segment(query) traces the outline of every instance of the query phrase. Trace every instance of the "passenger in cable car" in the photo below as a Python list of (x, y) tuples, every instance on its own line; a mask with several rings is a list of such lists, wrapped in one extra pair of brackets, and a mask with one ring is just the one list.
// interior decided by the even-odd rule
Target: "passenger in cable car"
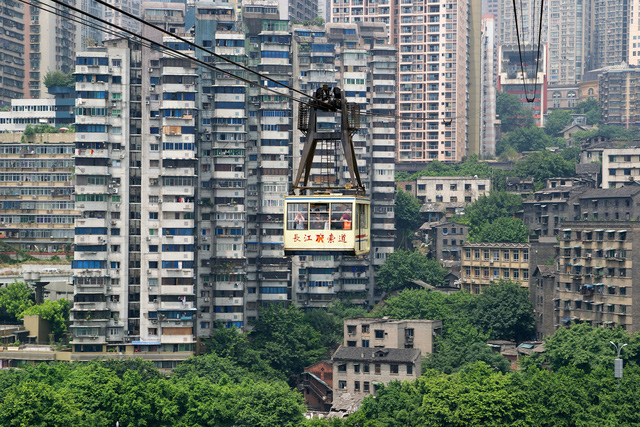
[(351, 209), (347, 206), (347, 211), (343, 214), (340, 220), (342, 222), (344, 231), (345, 230), (350, 230), (351, 228), (352, 220), (351, 213)]
[(298, 212), (294, 220), (295, 222), (295, 229), (299, 230), (303, 230), (306, 229), (305, 223), (305, 219), (302, 213), (300, 212)]

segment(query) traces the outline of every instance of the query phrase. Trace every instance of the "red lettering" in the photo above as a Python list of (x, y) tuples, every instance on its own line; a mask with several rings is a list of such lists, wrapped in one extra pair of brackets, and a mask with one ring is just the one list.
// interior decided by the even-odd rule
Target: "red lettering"
[(319, 234), (317, 235), (316, 236), (316, 242), (319, 243), (324, 243), (324, 235), (320, 234)]

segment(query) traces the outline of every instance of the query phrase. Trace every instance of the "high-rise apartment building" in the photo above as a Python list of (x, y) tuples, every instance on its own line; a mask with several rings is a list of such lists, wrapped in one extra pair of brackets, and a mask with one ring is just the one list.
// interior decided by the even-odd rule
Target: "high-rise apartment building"
[[(400, 120), (398, 132), (397, 161), (401, 163), (416, 164), (434, 160), (447, 161), (460, 161), (467, 153), (467, 145), (478, 148), (478, 141), (470, 141), (469, 138), (479, 138), (479, 131), (469, 132), (469, 97), (474, 98), (476, 91), (469, 86), (479, 84), (480, 72), (477, 73), (478, 82), (470, 80), (470, 67), (480, 67), (479, 61), (470, 61), (470, 38), (479, 37), (480, 13), (472, 13), (472, 5), (466, 0), (457, 0), (449, 2), (433, 2), (417, 1), (410, 4), (394, 5), (384, 1), (373, 3), (361, 0), (336, 0), (332, 6), (332, 23), (382, 22), (388, 25), (391, 42), (398, 48), (398, 114), (408, 116), (411, 120)], [(479, 20), (476, 27), (469, 21), (475, 17)], [(477, 28), (479, 34), (472, 34), (472, 28)]]
[(24, 84), (25, 68), (27, 53), (25, 50), (25, 4), (12, 0), (2, 0), (0, 10), (0, 15), (3, 25), (3, 32), (0, 45), (0, 59), (3, 65), (0, 69), (0, 109), (10, 106), (11, 100), (24, 97)]
[[(521, 62), (518, 46), (517, 45), (500, 45), (498, 52), (498, 90), (513, 94), (519, 97), (523, 107), (532, 110), (534, 118), (538, 126), (544, 126), (544, 118), (547, 108), (547, 99), (546, 48), (542, 45), (540, 56), (539, 63), (535, 61)], [(529, 51), (537, 51), (537, 49), (531, 46), (523, 46)]]
[[(105, 7), (103, 13), (103, 19), (113, 24), (133, 32), (141, 32), (141, 24), (137, 21), (120, 13), (113, 9)], [(105, 0), (106, 2), (115, 7), (139, 17), (142, 17), (142, 11), (141, 0)], [(157, 23), (161, 23), (160, 19), (163, 15), (159, 15), (153, 20)], [(104, 35), (105, 39), (114, 38), (110, 35)]]
[[(294, 80), (294, 87), (310, 94), (323, 85), (339, 87), (349, 103), (359, 104), (361, 113), (361, 129), (353, 137), (359, 173), (372, 201), (372, 254), (357, 257), (324, 255), (293, 257), (294, 302), (305, 307), (322, 307), (337, 299), (365, 305), (374, 304), (376, 300), (373, 279), (375, 266), (383, 263), (387, 255), (393, 251), (394, 156), (396, 128), (395, 113), (396, 97), (394, 91), (396, 84), (397, 51), (389, 42), (384, 24), (361, 22), (357, 24), (329, 24), (325, 27), (293, 27), (293, 74), (300, 77)], [(311, 172), (311, 181), (317, 185), (325, 184), (341, 186), (350, 179), (342, 153), (333, 142), (329, 144), (320, 143)], [(294, 173), (296, 173), (300, 154), (306, 139), (298, 129), (294, 129), (293, 145)], [(335, 114), (321, 113), (317, 123), (320, 128), (333, 130), (339, 127), (340, 119)], [(328, 169), (320, 157), (330, 159)], [(376, 116), (365, 116), (368, 112)], [(297, 123), (297, 110), (294, 115)]]
[[(277, 0), (277, 6), (279, 10), (279, 15), (281, 20), (302, 23), (306, 21), (313, 21), (318, 17), (323, 18), (323, 16), (319, 14), (319, 2), (324, 0)], [(323, 7), (327, 8), (327, 2)]]
[(491, 157), (495, 156), (496, 132), (496, 108), (495, 104), (496, 100), (497, 71), (495, 29), (495, 20), (493, 15), (484, 15), (482, 19), (481, 60), (481, 95), (480, 99), (481, 103), (480, 117), (481, 129), (479, 154), (481, 158)]
[(620, 65), (607, 67), (599, 70), (598, 79), (598, 94), (599, 100), (602, 110), (602, 116), (605, 123), (615, 125), (623, 126), (627, 128), (636, 127), (640, 124), (640, 117), (638, 106), (637, 94), (640, 89), (640, 84), (638, 80), (640, 76), (640, 68), (627, 66), (626, 64), (618, 64)]
[[(593, 30), (590, 58), (588, 58), (588, 70), (609, 66), (617, 65), (623, 62), (627, 62), (629, 58), (629, 50), (630, 0), (592, 0), (593, 2), (591, 26)], [(637, 28), (637, 20), (635, 24)]]
[(640, 65), (640, 0), (629, 0), (629, 10), (628, 14), (629, 18), (627, 47), (628, 53), (628, 63), (631, 65)]
[[(123, 352), (136, 352), (167, 367), (192, 354), (195, 338), (194, 329), (196, 318), (195, 283), (195, 200), (197, 183), (196, 166), (197, 71), (192, 62), (150, 49), (130, 40), (112, 40), (104, 47), (94, 47), (78, 54), (76, 70), (77, 107), (76, 132), (76, 206), (82, 216), (76, 223), (74, 271), (75, 294), (72, 315), (72, 342), (75, 352), (99, 353), (113, 349)], [(149, 36), (168, 46), (193, 54), (185, 44), (171, 37), (162, 38), (150, 31)]]

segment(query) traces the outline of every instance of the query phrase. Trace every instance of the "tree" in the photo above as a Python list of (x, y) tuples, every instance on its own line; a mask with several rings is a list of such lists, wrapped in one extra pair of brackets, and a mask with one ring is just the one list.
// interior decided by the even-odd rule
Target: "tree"
[(376, 278), (376, 287), (389, 292), (405, 287), (412, 280), (421, 280), (433, 286), (446, 286), (445, 278), (448, 273), (437, 261), (429, 259), (418, 251), (413, 251), (397, 250), (388, 256), (385, 262), (378, 271)]
[(592, 98), (588, 98), (588, 99), (579, 103), (575, 106), (574, 111), (579, 114), (586, 114), (587, 124), (593, 126), (602, 124), (603, 122), (601, 109), (598, 103), (598, 101)]
[(488, 195), (480, 196), (475, 202), (465, 208), (465, 213), (461, 221), (470, 226), (470, 234), (474, 235), (478, 235), (486, 224), (494, 221), (502, 217), (509, 217), (513, 218), (522, 208), (522, 197), (516, 194), (508, 193), (505, 191), (493, 191)]
[(472, 323), (482, 331), (488, 332), (490, 339), (512, 340), (520, 341), (530, 339), (535, 331), (535, 321), (533, 311), (533, 306), (529, 298), (528, 290), (513, 282), (505, 280), (501, 280), (485, 289), (477, 298), (476, 305), (471, 313)]
[[(507, 136), (502, 137), (497, 147), (496, 153), (499, 155), (509, 147), (513, 147), (517, 152), (521, 153), (527, 151), (538, 151), (543, 150), (547, 147), (556, 146), (560, 144), (557, 138), (553, 138), (546, 134), (544, 130), (536, 126), (531, 126), (529, 127), (520, 127), (511, 132)], [(562, 140), (562, 144), (564, 144), (564, 140)]]
[(510, 132), (522, 126), (528, 127), (535, 124), (531, 110), (524, 108), (519, 98), (515, 95), (500, 91), (497, 93), (496, 104), (496, 113), (501, 122), (502, 132)]
[(555, 371), (567, 366), (573, 366), (588, 373), (602, 366), (611, 369), (616, 353), (610, 341), (617, 343), (628, 343), (621, 354), (626, 364), (630, 362), (636, 365), (640, 362), (640, 339), (636, 336), (632, 337), (627, 332), (620, 328), (599, 328), (583, 323), (573, 325), (568, 329), (560, 328), (552, 335), (545, 339), (545, 352), (536, 357), (542, 362), (548, 363)]
[(518, 177), (533, 177), (535, 181), (536, 189), (543, 188), (545, 180), (549, 178), (560, 177), (571, 177), (575, 175), (575, 161), (571, 160), (566, 160), (560, 153), (553, 153), (546, 150), (529, 154), (522, 160), (515, 165), (515, 172)]
[(411, 242), (411, 238), (422, 223), (420, 211), (421, 206), (420, 201), (404, 190), (401, 189), (396, 192), (395, 207), (395, 211), (396, 227), (398, 232), (399, 246), (408, 247)]
[(323, 347), (321, 334), (308, 324), (304, 322), (304, 314), (297, 308), (291, 305), (288, 309), (273, 305), (260, 314), (254, 324), (254, 328), (250, 335), (252, 342), (252, 347), (258, 350), (271, 367), (280, 371), (289, 378), (294, 377), (301, 373), (305, 367), (310, 365), (326, 354), (327, 348)]
[(363, 317), (367, 315), (368, 311), (360, 306), (351, 305), (345, 304), (337, 300), (325, 309), (313, 309), (304, 313), (304, 321), (311, 326), (317, 331), (322, 334), (323, 342), (323, 346), (328, 348), (335, 347), (343, 341), (343, 329), (344, 319), (348, 318)]
[(573, 119), (569, 110), (555, 109), (548, 114), (545, 120), (545, 124), (544, 129), (548, 136), (554, 137), (557, 136), (558, 133), (569, 125), (570, 125)]
[(465, 292), (458, 292), (452, 295), (448, 295), (438, 292), (420, 289), (408, 289), (401, 292), (397, 295), (386, 299), (383, 307), (371, 313), (377, 317), (383, 317), (385, 316), (396, 319), (431, 319), (442, 320), (458, 318), (463, 318), (468, 315), (476, 296)]
[(69, 321), (70, 308), (69, 301), (65, 299), (61, 299), (56, 301), (46, 300), (43, 304), (31, 306), (21, 313), (18, 317), (20, 319), (27, 315), (39, 315), (44, 320), (48, 321), (51, 325), (51, 329), (54, 334), (56, 340), (61, 339), (67, 331), (67, 328)]
[(480, 360), (502, 372), (510, 371), (510, 363), (501, 355), (493, 351), (487, 344), (488, 335), (482, 333), (465, 318), (449, 320), (441, 335), (436, 338), (435, 343), (436, 349), (435, 354), (427, 355), (423, 368), (434, 369), (449, 374), (467, 368)]
[(469, 233), (469, 241), (476, 242), (499, 242), (522, 243), (528, 242), (528, 228), (521, 219), (506, 217), (501, 217), (481, 227), (481, 228), (477, 234)]
[(34, 305), (34, 296), (32, 291), (24, 282), (14, 282), (0, 289), (0, 308), (4, 310), (9, 316), (17, 321), (21, 313), (22, 313), (30, 307)]
[(48, 88), (55, 86), (65, 86), (71, 88), (75, 88), (75, 80), (72, 73), (67, 74), (57, 71), (49, 71), (45, 76), (44, 81), (44, 85)]

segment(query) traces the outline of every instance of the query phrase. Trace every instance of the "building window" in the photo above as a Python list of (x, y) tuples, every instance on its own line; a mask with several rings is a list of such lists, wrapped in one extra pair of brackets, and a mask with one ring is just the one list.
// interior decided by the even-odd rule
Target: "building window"
[(370, 383), (367, 381), (366, 380), (363, 384), (363, 390), (365, 393), (369, 393), (370, 391)]
[(436, 191), (440, 191), (443, 190), (443, 184), (436, 184)]
[(370, 346), (370, 341), (368, 340), (362, 340), (362, 347), (367, 348), (371, 347)]
[(347, 382), (343, 380), (340, 380), (339, 383), (339, 389), (343, 390), (347, 388)]
[(363, 364), (363, 373), (368, 373), (370, 372), (370, 368), (369, 364)]
[(363, 325), (362, 324), (361, 329), (362, 334), (368, 334), (369, 332), (369, 325)]
[(395, 364), (391, 364), (390, 367), (390, 373), (393, 374), (398, 374), (399, 372), (399, 365)]
[(408, 364), (407, 366), (406, 364), (407, 373), (408, 375), (412, 375), (413, 373), (413, 366), (412, 364)]
[(378, 339), (384, 339), (384, 330), (375, 330), (375, 338)]
[(338, 365), (338, 372), (343, 373), (347, 371), (347, 365), (345, 364), (340, 364), (342, 365)]
[(375, 364), (374, 367), (374, 371), (376, 375), (380, 375), (381, 373), (381, 364)]
[(360, 390), (360, 383), (359, 381), (355, 381), (354, 384), (354, 390), (355, 392), (359, 392)]
[(350, 347), (356, 347), (357, 342), (355, 341), (347, 341), (347, 346)]

